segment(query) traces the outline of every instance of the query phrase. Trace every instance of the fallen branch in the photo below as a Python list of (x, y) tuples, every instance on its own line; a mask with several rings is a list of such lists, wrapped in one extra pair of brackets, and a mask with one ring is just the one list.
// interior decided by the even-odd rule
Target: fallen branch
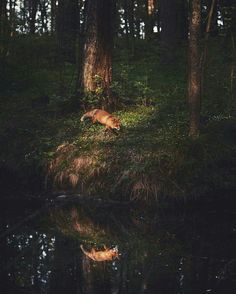
[(85, 204), (94, 205), (97, 207), (106, 207), (115, 206), (113, 207), (120, 206), (127, 206), (131, 205), (134, 201), (124, 201), (124, 202), (113, 200), (106, 200), (99, 198), (94, 198), (77, 194), (62, 194), (60, 195), (59, 195), (54, 199), (55, 203), (61, 203), (61, 202)]

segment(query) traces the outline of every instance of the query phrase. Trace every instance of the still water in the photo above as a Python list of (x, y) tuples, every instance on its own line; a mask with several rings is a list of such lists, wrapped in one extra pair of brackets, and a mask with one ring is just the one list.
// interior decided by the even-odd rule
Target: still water
[[(98, 207), (91, 205), (80, 205), (72, 203), (48, 209), (35, 210), (22, 208), (16, 206), (1, 210), (0, 233), (0, 294), (17, 293), (48, 293), (53, 294), (68, 293), (72, 294), (87, 293), (103, 294), (110, 293), (150, 293), (165, 294), (236, 293), (236, 209), (217, 208), (213, 209), (196, 210), (174, 213), (160, 210), (155, 212), (140, 208), (135, 208), (102, 206)], [(119, 254), (118, 258), (106, 261), (95, 261), (85, 255), (80, 248), (81, 243), (88, 253), (93, 250), (103, 252), (109, 249), (118, 250)]]

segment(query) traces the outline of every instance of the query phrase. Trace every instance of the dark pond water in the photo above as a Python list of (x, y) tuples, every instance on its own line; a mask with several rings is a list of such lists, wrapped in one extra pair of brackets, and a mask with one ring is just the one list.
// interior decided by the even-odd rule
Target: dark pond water
[[(55, 294), (66, 293), (103, 293), (146, 293), (169, 294), (182, 293), (186, 294), (213, 293), (236, 293), (236, 209), (206, 209), (202, 212), (198, 211), (173, 213), (161, 211), (157, 213), (152, 212), (146, 213), (145, 209), (121, 208), (83, 206), (72, 203), (55, 208), (37, 210), (8, 207), (1, 211), (0, 234), (0, 294), (17, 293), (51, 293)], [(98, 262), (87, 257), (80, 249), (81, 243), (87, 251), (96, 250), (105, 251), (104, 247), (119, 249), (119, 259)]]

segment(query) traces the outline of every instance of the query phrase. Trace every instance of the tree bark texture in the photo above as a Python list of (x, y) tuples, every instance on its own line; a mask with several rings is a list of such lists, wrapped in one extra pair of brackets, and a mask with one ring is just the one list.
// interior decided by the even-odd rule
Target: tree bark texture
[(98, 89), (102, 90), (105, 95), (110, 96), (110, 88), (112, 77), (112, 63), (111, 58), (113, 43), (113, 30), (112, 26), (113, 14), (113, 0), (88, 0), (87, 7), (85, 35), (85, 42), (83, 56), (83, 62), (81, 82), (82, 90), (84, 93), (89, 92), (96, 92)]
[(190, 31), (189, 42), (189, 62), (188, 75), (189, 73), (188, 80), (188, 98), (190, 113), (190, 118), (189, 137), (196, 138), (199, 134), (200, 111), (201, 103), (201, 76), (200, 55), (199, 42), (201, 27), (201, 0), (192, 0), (191, 14), (190, 19), (190, 26), (189, 33)]

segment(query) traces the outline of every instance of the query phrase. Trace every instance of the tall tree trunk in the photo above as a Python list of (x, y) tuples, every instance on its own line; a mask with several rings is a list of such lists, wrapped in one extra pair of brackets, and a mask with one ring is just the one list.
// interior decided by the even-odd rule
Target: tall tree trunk
[(134, 2), (134, 10), (135, 28), (135, 34), (137, 38), (138, 39), (143, 38), (143, 28), (141, 32), (141, 27), (143, 23), (144, 18), (143, 15), (143, 0), (137, 0), (135, 1)]
[(146, 14), (145, 31), (145, 38), (149, 40), (152, 39), (153, 34), (153, 30), (155, 23), (155, 12), (156, 0), (146, 0)]
[(176, 21), (177, 41), (182, 40), (187, 40), (188, 36), (188, 0), (177, 0), (177, 19)]
[(206, 33), (212, 35), (210, 36), (214, 36), (218, 35), (218, 25), (217, 21), (218, 17), (218, 11), (217, 6), (218, 0), (208, 0), (207, 3), (207, 9), (208, 13), (206, 27)]
[(174, 61), (176, 56), (176, 47), (178, 42), (182, 39), (187, 38), (187, 17), (186, 0), (160, 0), (160, 11), (161, 33), (161, 41), (163, 52), (162, 59), (164, 63), (170, 63)]
[(112, 19), (113, 21), (113, 0), (88, 0), (87, 7), (87, 14), (85, 34), (85, 42), (83, 56), (83, 64), (81, 82), (82, 90), (84, 93), (88, 92), (101, 93), (101, 91), (108, 97), (108, 101), (104, 104), (111, 104), (110, 88), (112, 77), (112, 64), (111, 57), (113, 44), (112, 40), (113, 36)]
[(175, 58), (175, 52), (177, 40), (176, 23), (176, 19), (177, 9), (176, 0), (160, 0), (160, 10), (161, 30), (161, 34), (162, 58), (162, 62), (165, 63), (172, 63)]
[(7, 0), (1, 0), (0, 3), (0, 35), (1, 37), (5, 35), (7, 30), (7, 10), (6, 5), (7, 7)]
[(124, 0), (124, 12), (125, 32), (127, 47), (130, 49), (132, 56), (134, 52), (134, 37), (135, 32), (134, 9), (134, 0)]
[(51, 35), (54, 35), (56, 28), (56, 17), (57, 9), (56, 0), (51, 0)]
[(40, 0), (39, 7), (40, 5), (41, 19), (41, 29), (40, 29), (42, 34), (44, 33), (48, 33), (48, 22), (47, 7), (48, 3), (47, 0)]
[(158, 34), (159, 36), (161, 30), (161, 26), (160, 22), (161, 24), (160, 15), (160, 5), (158, 2), (157, 9), (157, 13), (156, 11), (157, 17), (157, 29)]
[(78, 23), (77, 17), (79, 12), (78, 0), (58, 0), (57, 23), (57, 36), (59, 47), (59, 51), (63, 60), (67, 60), (75, 62), (76, 58), (76, 43)]
[(139, 39), (140, 39), (140, 19), (138, 18), (136, 18), (135, 22), (135, 26), (136, 38)]
[(28, 17), (29, 5), (28, 0), (22, 0), (24, 1), (20, 2), (22, 5), (22, 11), (23, 25), (22, 32), (24, 33), (28, 33)]
[(211, 0), (211, 4), (208, 8), (208, 14), (206, 26), (205, 30), (204, 41), (204, 46), (201, 57), (201, 95), (204, 91), (205, 86), (206, 87), (204, 84), (204, 74), (206, 69), (206, 65), (208, 46), (208, 40), (210, 35), (212, 24), (213, 15), (216, 3), (216, 0)]
[(128, 17), (128, 0), (124, 0), (124, 26), (125, 34), (127, 49), (129, 46), (129, 32)]
[(16, 26), (16, 0), (10, 0), (9, 3), (9, 15), (10, 31), (10, 35), (13, 36), (15, 32)]
[(200, 55), (199, 42), (201, 27), (201, 0), (192, 0), (191, 14), (190, 19), (190, 27), (189, 32), (190, 30), (189, 43), (189, 62), (188, 75), (189, 73), (188, 82), (188, 98), (190, 113), (190, 121), (189, 136), (193, 138), (198, 137), (199, 133), (200, 112), (201, 102), (201, 78)]
[(128, 21), (129, 27), (130, 43), (131, 55), (134, 55), (134, 46), (135, 46), (134, 44), (135, 40), (134, 31), (134, 0), (128, 0)]
[[(83, 0), (78, 0), (78, 6), (77, 21), (76, 40), (75, 64), (77, 71), (77, 77), (81, 77), (82, 67), (83, 50), (84, 42), (84, 30), (85, 8), (86, 10), (85, 4)], [(81, 83), (80, 78), (77, 78), (75, 85), (75, 95), (76, 95)], [(82, 21), (82, 25), (81, 23)]]
[(3, 84), (0, 86), (4, 86), (4, 83), (5, 72), (7, 68), (6, 62), (6, 58), (8, 51), (9, 31), (9, 26), (7, 16), (7, 0), (1, 0), (0, 3), (0, 81), (3, 82)]
[(39, 0), (30, 0), (29, 3), (29, 28), (30, 34), (35, 34), (35, 29), (36, 15), (38, 8)]

